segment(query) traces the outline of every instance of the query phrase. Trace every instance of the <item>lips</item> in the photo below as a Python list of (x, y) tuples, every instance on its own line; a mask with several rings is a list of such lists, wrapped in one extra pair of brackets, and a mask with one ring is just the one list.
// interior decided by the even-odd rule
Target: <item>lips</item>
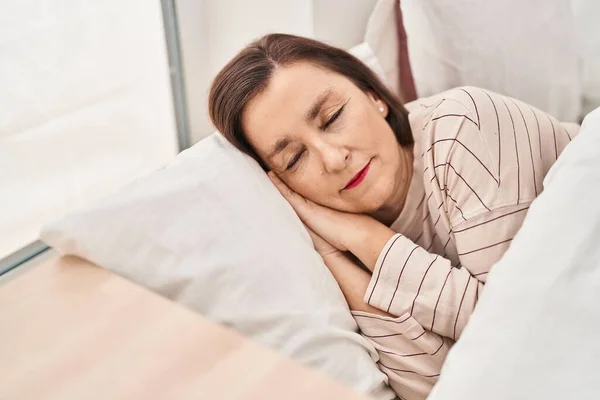
[(354, 176), (347, 184), (344, 188), (343, 190), (348, 190), (357, 187), (364, 180), (368, 173), (370, 167), (371, 161), (369, 161), (369, 163)]

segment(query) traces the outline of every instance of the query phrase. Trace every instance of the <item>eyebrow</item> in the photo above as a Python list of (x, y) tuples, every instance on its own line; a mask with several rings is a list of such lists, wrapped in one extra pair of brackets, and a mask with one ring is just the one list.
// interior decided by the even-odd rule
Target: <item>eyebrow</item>
[(312, 122), (319, 114), (323, 106), (335, 92), (331, 89), (327, 89), (318, 96), (316, 100), (308, 111), (305, 116), (305, 120), (308, 122)]
[(290, 140), (287, 136), (283, 138), (279, 139), (267, 155), (267, 160), (269, 160), (282, 151), (290, 144)]
[[(331, 89), (327, 89), (319, 95), (311, 107), (308, 111), (305, 116), (305, 120), (309, 122), (313, 121), (319, 114), (323, 106), (335, 92)], [(284, 150), (292, 141), (287, 137), (279, 139), (276, 143), (268, 153), (266, 158), (269, 160)]]

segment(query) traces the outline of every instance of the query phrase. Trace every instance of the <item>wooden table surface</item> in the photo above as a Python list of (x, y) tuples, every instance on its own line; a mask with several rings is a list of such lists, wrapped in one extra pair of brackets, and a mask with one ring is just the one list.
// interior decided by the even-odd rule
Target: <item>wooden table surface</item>
[(367, 398), (336, 382), (199, 315), (105, 270), (74, 257), (55, 257), (0, 287), (0, 399), (20, 400), (37, 399), (258, 399), (344, 399), (355, 400)]

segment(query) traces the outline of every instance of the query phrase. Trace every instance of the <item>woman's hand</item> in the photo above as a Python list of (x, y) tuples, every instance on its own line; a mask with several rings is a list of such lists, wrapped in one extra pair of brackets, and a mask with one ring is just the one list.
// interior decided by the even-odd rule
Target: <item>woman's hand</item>
[(325, 262), (333, 257), (336, 257), (344, 254), (339, 250), (326, 241), (309, 228), (305, 226), (310, 235), (315, 249), (320, 255)]
[(364, 263), (372, 271), (379, 255), (387, 241), (396, 233), (369, 215), (347, 213), (322, 206), (307, 199), (292, 190), (272, 172), (268, 172), (269, 177), (283, 196), (289, 202), (305, 225), (318, 237), (340, 251), (350, 251)]
[(307, 199), (292, 190), (271, 171), (268, 175), (279, 191), (295, 210), (302, 222), (320, 238), (327, 242), (337, 249), (343, 251), (349, 250), (344, 243), (344, 236), (350, 235), (352, 230), (356, 231), (359, 227), (359, 220), (365, 216), (343, 212), (322, 206)]

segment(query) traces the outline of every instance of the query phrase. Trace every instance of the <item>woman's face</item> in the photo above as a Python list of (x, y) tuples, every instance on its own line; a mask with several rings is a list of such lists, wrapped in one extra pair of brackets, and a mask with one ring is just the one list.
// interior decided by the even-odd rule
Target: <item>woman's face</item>
[(272, 170), (292, 189), (306, 198), (325, 206), (339, 210), (355, 213), (372, 213), (384, 207), (407, 182), (401, 170), (405, 165), (401, 148), (385, 118), (388, 112), (388, 106), (373, 95), (362, 91), (344, 76), (308, 63), (299, 63), (291, 66), (279, 67), (274, 73), (266, 89), (248, 104), (242, 117), (242, 125), (248, 140), (265, 164)]

